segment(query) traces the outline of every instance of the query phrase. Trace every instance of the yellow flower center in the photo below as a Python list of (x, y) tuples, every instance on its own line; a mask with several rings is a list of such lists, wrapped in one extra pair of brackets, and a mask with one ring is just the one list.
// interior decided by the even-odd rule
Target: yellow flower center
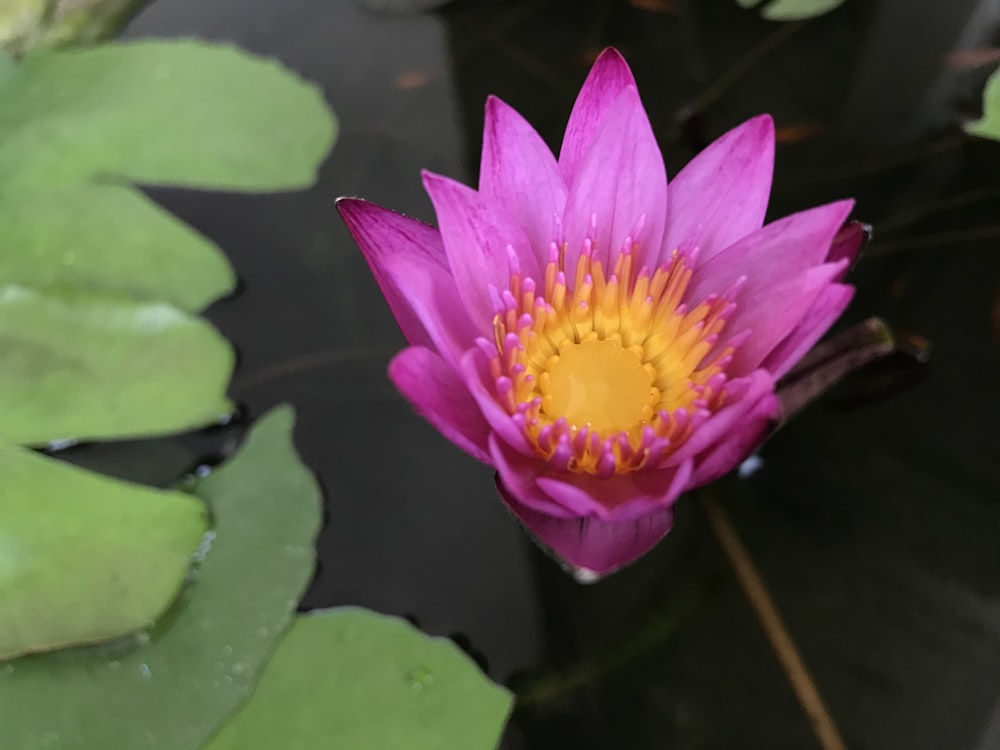
[(503, 311), (494, 318), (496, 355), (490, 364), (500, 402), (515, 419), (538, 454), (558, 469), (605, 477), (642, 468), (665, 457), (681, 446), (698, 424), (723, 404), (726, 367), (732, 356), (732, 347), (718, 347), (718, 338), (733, 307), (728, 297), (711, 296), (691, 309), (681, 302), (693, 272), (677, 252), (655, 272), (634, 269), (632, 247), (619, 254), (609, 276), (593, 257), (589, 244), (577, 262), (571, 285), (564, 270), (564, 252), (553, 250), (540, 291), (534, 279), (512, 275), (509, 289), (502, 295)]
[(542, 412), (558, 419), (561, 415), (572, 425), (588, 425), (601, 433), (619, 432), (650, 418), (659, 394), (652, 386), (652, 379), (638, 355), (612, 340), (594, 340), (566, 347), (562, 353), (554, 357), (541, 379), (542, 401)]

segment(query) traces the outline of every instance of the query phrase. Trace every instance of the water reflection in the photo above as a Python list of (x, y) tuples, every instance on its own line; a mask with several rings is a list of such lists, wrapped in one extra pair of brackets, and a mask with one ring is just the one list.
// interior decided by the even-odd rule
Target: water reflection
[[(280, 58), (322, 84), (342, 120), (342, 137), (314, 190), (287, 196), (206, 196), (171, 190), (156, 193), (166, 205), (226, 248), (246, 286), (240, 298), (214, 307), (211, 317), (242, 353), (233, 395), (255, 416), (279, 400), (299, 405), (298, 446), (327, 489), (328, 517), (320, 548), (322, 571), (303, 605), (359, 604), (415, 617), (429, 633), (462, 633), (498, 680), (514, 676), (524, 700), (507, 742), (511, 748), (811, 748), (820, 743), (715, 537), (698, 498), (683, 499), (671, 537), (643, 562), (592, 587), (578, 586), (520, 534), (494, 497), (489, 472), (444, 442), (397, 397), (384, 377), (385, 362), (403, 341), (332, 206), (336, 195), (357, 194), (430, 219), (417, 173), (423, 167), (468, 180), (477, 167), (483, 102), (493, 92), (516, 106), (554, 145), (591, 59), (606, 44), (621, 47), (633, 67), (672, 174), (712, 137), (759, 111), (773, 112), (781, 133), (772, 211), (775, 216), (845, 196), (858, 197), (857, 217), (875, 225), (875, 240), (853, 276), (860, 289), (844, 325), (876, 314), (935, 343), (933, 365), (905, 387), (895, 370), (874, 370), (812, 407), (762, 449), (763, 464), (747, 480), (728, 480), (711, 490), (743, 541), (845, 741), (851, 748), (985, 748), (996, 745), (1000, 664), (1000, 457), (991, 418), (998, 413), (1000, 353), (992, 320), (1000, 287), (999, 144), (969, 139), (958, 124), (976, 111), (985, 70), (953, 71), (943, 61), (950, 50), (988, 45), (997, 33), (997, 3), (983, 0), (854, 2), (809, 23), (777, 27), (728, 0), (652, 2), (542, 0), (457, 0), (435, 14), (374, 14), (353, 3), (269, 0), (231, 4), (160, 0), (138, 19), (130, 33), (218, 36)], [(163, 450), (156, 477), (189, 467), (204, 446), (181, 442)], [(836, 409), (860, 392), (855, 409)]]

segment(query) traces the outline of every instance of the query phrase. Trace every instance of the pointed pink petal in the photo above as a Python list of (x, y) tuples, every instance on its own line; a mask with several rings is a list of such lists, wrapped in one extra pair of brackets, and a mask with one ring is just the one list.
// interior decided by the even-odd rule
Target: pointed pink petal
[(461, 449), (484, 463), (490, 463), (487, 447), (489, 427), (456, 371), (438, 355), (424, 347), (409, 347), (398, 354), (390, 363), (388, 370), (389, 377), (403, 395), (429, 423)]
[(667, 533), (673, 525), (674, 512), (672, 506), (665, 506), (643, 517), (627, 521), (611, 522), (593, 518), (560, 518), (541, 513), (522, 503), (498, 479), (497, 486), (501, 496), (508, 508), (538, 542), (562, 563), (573, 569), (578, 577), (589, 581), (612, 572), (636, 560), (655, 546)]
[(726, 398), (726, 405), (700, 425), (686, 442), (667, 460), (666, 465), (672, 465), (697, 456), (729, 438), (740, 430), (743, 421), (748, 413), (758, 405), (761, 400), (774, 395), (775, 385), (770, 373), (764, 370), (755, 370), (744, 378), (732, 380), (725, 384)]
[(667, 224), (660, 258), (666, 259), (672, 251), (686, 244), (699, 246), (699, 257), (705, 262), (731, 244), (762, 226), (767, 207), (771, 185), (774, 157), (774, 126), (770, 115), (760, 115), (731, 130), (716, 140), (684, 167), (669, 184)]
[(635, 80), (624, 58), (613, 47), (604, 50), (594, 63), (579, 93), (570, 116), (564, 136), (559, 157), (559, 165), (567, 185), (572, 181), (579, 166), (588, 152), (601, 127), (603, 120), (611, 106), (626, 87), (635, 85)]
[(547, 261), (550, 244), (560, 239), (556, 234), (557, 222), (562, 216), (566, 201), (567, 189), (552, 152), (537, 133), (519, 113), (498, 98), (492, 96), (487, 100), (479, 188), (481, 196), (503, 208), (524, 230), (541, 266)]
[(478, 334), (459, 297), (453, 279), (448, 270), (435, 264), (428, 265), (410, 254), (397, 254), (386, 257), (381, 264), (381, 272), (386, 281), (403, 294), (410, 313), (419, 323), (426, 335), (429, 347), (439, 353), (451, 366), (457, 366), (463, 353), (474, 346), (475, 339)]
[(780, 402), (774, 393), (766, 393), (742, 414), (737, 429), (695, 459), (696, 467), (690, 481), (692, 487), (701, 486), (719, 478), (735, 468), (757, 449), (777, 425), (780, 417)]
[(477, 330), (492, 337), (494, 311), (489, 292), (490, 285), (499, 291), (509, 288), (512, 254), (524, 275), (538, 277), (538, 265), (525, 233), (517, 223), (499, 207), (491, 204), (470, 188), (450, 179), (424, 171), (423, 183), (434, 205), (448, 262), (460, 296)]
[(399, 279), (386, 271), (385, 264), (387, 259), (397, 256), (407, 257), (413, 267), (424, 269), (427, 275), (440, 278), (440, 284), (447, 289), (450, 276), (440, 234), (437, 230), (423, 223), (360, 199), (340, 198), (336, 205), (349, 231), (360, 248), (391, 310), (407, 340), (413, 345), (429, 345), (431, 340), (426, 328), (414, 311), (411, 301)]
[[(685, 299), (690, 304), (696, 304), (710, 294), (724, 292), (743, 276), (746, 281), (736, 303), (742, 307), (742, 299), (757, 297), (776, 285), (824, 262), (829, 252), (834, 238), (853, 206), (853, 201), (845, 200), (813, 208), (784, 217), (743, 238), (705, 262), (702, 256)], [(727, 327), (735, 332), (737, 328)]]
[(852, 299), (854, 291), (853, 287), (840, 284), (831, 284), (822, 290), (806, 314), (784, 341), (774, 348), (762, 362), (762, 367), (770, 371), (776, 380), (787, 373), (813, 346), (826, 332), (840, 316)]
[(737, 348), (731, 364), (727, 369), (730, 374), (738, 376), (756, 369), (772, 350), (787, 337), (807, 313), (817, 297), (844, 270), (846, 259), (837, 263), (825, 264), (752, 295), (739, 297), (737, 310), (727, 325), (727, 329), (735, 333), (749, 329), (752, 333), (745, 343)]
[(566, 250), (566, 268), (573, 270), (586, 238), (594, 241), (596, 258), (607, 264), (607, 259), (615, 257), (629, 237), (638, 246), (637, 267), (644, 265), (647, 257), (655, 254), (661, 242), (666, 212), (667, 184), (663, 160), (636, 89), (628, 86), (611, 107), (597, 136), (570, 184), (563, 227)]

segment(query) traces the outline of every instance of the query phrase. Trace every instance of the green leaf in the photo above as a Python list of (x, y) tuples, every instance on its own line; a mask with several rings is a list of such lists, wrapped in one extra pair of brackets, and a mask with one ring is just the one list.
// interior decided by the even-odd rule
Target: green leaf
[(27, 444), (39, 444), (65, 438), (85, 439), (170, 433), (209, 423), (230, 411), (231, 407), (224, 394), (234, 362), (229, 344), (208, 324), (164, 303), (143, 303), (76, 293), (49, 295), (18, 286), (0, 287), (0, 427), (0, 441)]
[(190, 496), (147, 488), (104, 477), (13, 446), (0, 446), (0, 599), (0, 659), (72, 644), (105, 640), (150, 626), (177, 595), (191, 559), (207, 527), (203, 504)]
[(146, 40), (70, 51), (30, 53), (16, 68), (16, 74), (0, 83), (0, 172), (7, 187), (67, 185), (110, 174), (144, 183), (256, 190), (305, 187), (314, 181), (316, 168), (332, 145), (336, 124), (319, 91), (276, 62), (253, 57), (231, 46), (189, 41)]
[(983, 118), (965, 124), (965, 130), (972, 135), (988, 138), (995, 140), (1000, 140), (1000, 68), (991, 74), (985, 86), (983, 96)]
[(492, 750), (496, 747), (513, 701), (508, 691), (487, 681), (476, 665), (449, 640), (428, 638), (403, 620), (352, 608), (343, 608), (299, 617), (269, 663), (254, 696), (209, 745), (206, 750), (288, 750), (404, 748), (410, 750)]
[(86, 184), (48, 190), (38, 189), (9, 192), (0, 199), (0, 232), (5, 248), (0, 257), (0, 281), (39, 288), (73, 287), (142, 299), (160, 299), (189, 310), (198, 310), (232, 290), (235, 278), (224, 256), (209, 241), (168, 214), (135, 190), (123, 186)]
[(290, 621), (297, 601), (314, 570), (311, 549), (320, 521), (320, 493), (314, 478), (296, 457), (291, 441), (293, 411), (285, 406), (259, 420), (236, 457), (202, 482), (195, 492), (206, 501), (216, 523), (216, 535), (193, 584), (186, 589), (177, 605), (155, 626), (143, 643), (88, 648), (24, 657), (0, 667), (0, 735), (3, 748), (23, 750), (191, 750), (201, 745), (248, 696), (261, 668)]

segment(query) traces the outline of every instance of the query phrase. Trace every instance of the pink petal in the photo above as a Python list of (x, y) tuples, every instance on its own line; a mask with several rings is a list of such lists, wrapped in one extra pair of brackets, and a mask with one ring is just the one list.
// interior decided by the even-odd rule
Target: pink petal
[(672, 465), (691, 458), (711, 449), (716, 445), (729, 439), (741, 430), (742, 423), (748, 413), (763, 399), (775, 393), (775, 383), (769, 372), (762, 370), (755, 370), (746, 377), (729, 381), (726, 385), (726, 405), (702, 423), (690, 438), (667, 460), (666, 465)]
[(540, 544), (561, 562), (571, 568), (581, 580), (589, 581), (612, 572), (638, 559), (663, 538), (673, 525), (674, 513), (672, 506), (665, 506), (643, 517), (628, 521), (610, 522), (594, 518), (559, 518), (541, 513), (520, 502), (499, 480), (498, 491), (510, 511)]
[(489, 448), (493, 463), (502, 482), (521, 503), (539, 512), (565, 518), (594, 517), (610, 521), (632, 520), (673, 502), (684, 489), (693, 467), (692, 461), (682, 461), (664, 469), (617, 474), (605, 479), (582, 473), (557, 472), (550, 469), (548, 462), (533, 451), (517, 451), (497, 433), (490, 437)]
[(389, 377), (399, 390), (412, 404), (417, 412), (446, 437), (461, 449), (484, 463), (490, 463), (487, 447), (489, 427), (455, 370), (438, 355), (424, 347), (409, 347), (398, 354), (390, 363), (388, 370)]
[(810, 309), (817, 296), (844, 270), (846, 259), (836, 263), (826, 264), (811, 269), (800, 275), (784, 281), (768, 289), (762, 289), (749, 296), (739, 296), (737, 311), (727, 325), (727, 329), (735, 333), (749, 329), (752, 333), (746, 342), (737, 348), (731, 364), (727, 369), (731, 375), (740, 376), (756, 369), (769, 353), (790, 334)]
[(615, 475), (606, 479), (586, 474), (545, 474), (536, 480), (539, 488), (562, 506), (572, 509), (577, 515), (598, 518), (605, 521), (621, 522), (634, 520), (673, 503), (686, 488), (686, 483), (694, 464), (689, 460), (668, 468), (647, 470)]
[(586, 238), (594, 241), (595, 257), (605, 263), (622, 249), (627, 237), (639, 246), (636, 267), (644, 265), (647, 257), (656, 253), (661, 241), (665, 219), (667, 195), (666, 175), (661, 154), (636, 89), (630, 86), (625, 88), (606, 115), (601, 129), (571, 182), (563, 226), (566, 249), (566, 267), (573, 270)]
[(559, 157), (559, 165), (567, 185), (571, 182), (601, 128), (602, 123), (611, 106), (628, 86), (636, 87), (635, 80), (624, 58), (613, 47), (604, 50), (594, 63), (579, 93), (570, 116), (564, 136)]
[(362, 252), (382, 293), (407, 340), (413, 345), (429, 345), (432, 340), (423, 324), (415, 313), (411, 301), (412, 297), (406, 293), (404, 281), (386, 271), (385, 264), (387, 259), (398, 256), (407, 257), (412, 267), (421, 269), (426, 275), (441, 279), (441, 284), (447, 287), (443, 280), (450, 278), (440, 232), (423, 223), (360, 199), (340, 198), (336, 205), (346, 225)]
[(743, 238), (706, 261), (702, 256), (689, 289), (685, 296), (689, 304), (696, 304), (710, 294), (723, 292), (742, 277), (747, 277), (736, 303), (742, 307), (742, 299), (756, 297), (778, 284), (822, 263), (830, 251), (832, 241), (853, 207), (853, 201), (845, 200), (813, 208), (784, 217)]
[(486, 105), (483, 147), (481, 161), (479, 191), (482, 196), (502, 207), (524, 230), (541, 266), (547, 261), (550, 244), (560, 239), (556, 234), (557, 222), (562, 216), (566, 201), (567, 189), (552, 152), (538, 134), (519, 113), (498, 98), (490, 96)]
[(773, 121), (769, 115), (760, 115), (731, 130), (716, 140), (684, 167), (671, 182), (669, 189), (667, 223), (661, 258), (669, 257), (670, 253), (686, 244), (697, 245), (702, 262), (709, 260), (726, 247), (761, 227), (766, 213), (772, 178), (775, 145)]
[(559, 502), (541, 489), (536, 480), (548, 469), (545, 460), (536, 455), (527, 455), (514, 450), (494, 433), (489, 439), (488, 444), (492, 464), (496, 469), (499, 480), (518, 501), (523, 506), (546, 516), (567, 519), (576, 519), (582, 514), (575, 509)]
[(696, 458), (696, 466), (689, 485), (695, 487), (701, 486), (721, 477), (736, 467), (758, 448), (779, 422), (780, 402), (774, 393), (766, 393), (742, 414), (738, 427), (732, 433)]
[(524, 231), (506, 212), (490, 203), (472, 189), (453, 180), (424, 171), (423, 183), (434, 205), (448, 262), (460, 296), (477, 330), (492, 337), (494, 311), (489, 292), (490, 285), (498, 291), (509, 288), (512, 254), (524, 275), (538, 277), (538, 266)]
[(854, 287), (840, 284), (832, 284), (822, 289), (809, 310), (784, 341), (775, 347), (762, 362), (762, 366), (771, 372), (775, 379), (782, 377), (812, 348), (840, 316), (853, 298)]
[(402, 294), (412, 316), (420, 323), (429, 343), (423, 344), (441, 354), (450, 365), (457, 366), (463, 353), (473, 347), (477, 332), (460, 299), (449, 271), (436, 265), (427, 265), (411, 255), (395, 254), (382, 260), (381, 273)]

